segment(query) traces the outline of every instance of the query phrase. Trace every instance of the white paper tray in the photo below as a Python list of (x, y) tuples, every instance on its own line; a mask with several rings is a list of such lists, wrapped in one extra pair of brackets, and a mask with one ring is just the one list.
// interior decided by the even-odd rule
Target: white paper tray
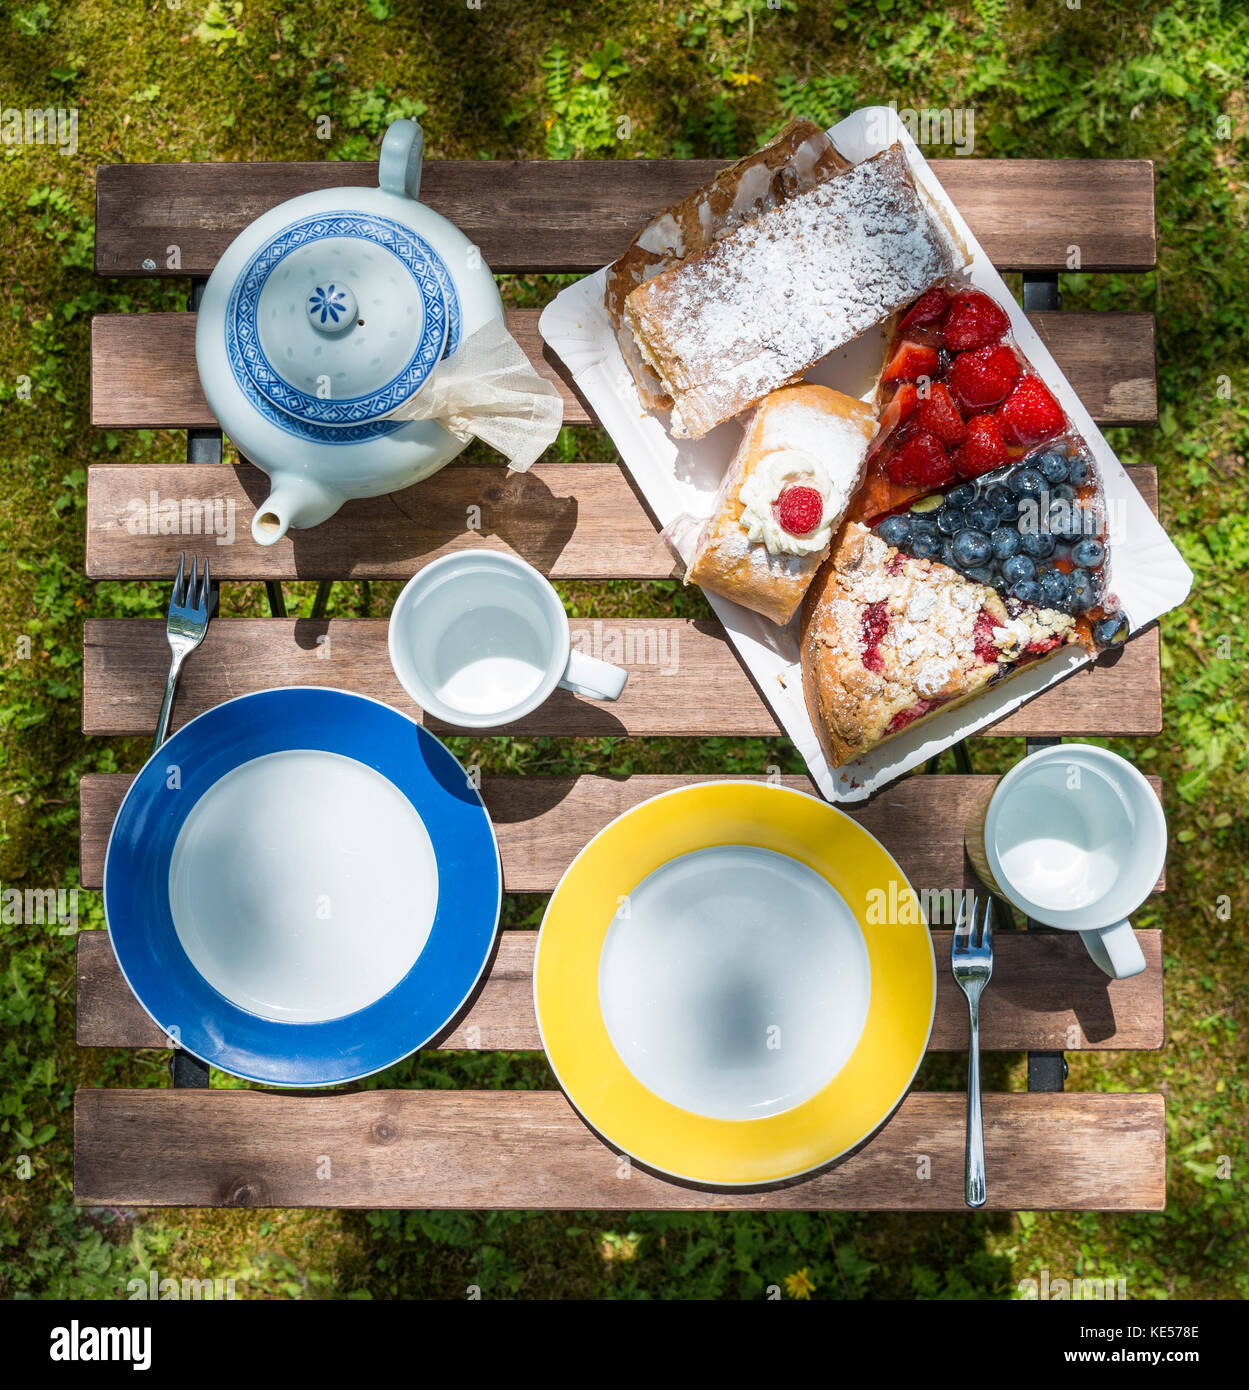
[[(876, 107), (859, 109), (829, 132), (840, 151), (855, 163), (901, 141), (916, 180), (964, 242), (972, 258), (965, 276), (1006, 308), (1018, 346), (1063, 405), (1072, 425), (1092, 450), (1104, 485), (1112, 568), (1111, 585), (1135, 632), (1185, 600), (1193, 575), (1150, 510), (892, 109)], [(673, 439), (660, 419), (643, 409), (603, 304), (604, 269), (565, 289), (541, 314), (541, 335), (569, 368), (578, 387), (608, 432), (662, 527), (682, 514), (709, 515), (720, 480), (740, 438), (740, 427), (731, 420), (697, 441)], [(795, 623), (784, 630), (749, 610), (713, 594), (707, 595), (742, 659), (804, 759), (822, 794), (832, 801), (859, 801), (954, 743), (990, 725), (1091, 659), (1081, 648), (1060, 649), (963, 706), (935, 716), (861, 758), (836, 769), (827, 763), (804, 703)], [(864, 400), (871, 400), (885, 349), (884, 326), (818, 363), (808, 377)]]

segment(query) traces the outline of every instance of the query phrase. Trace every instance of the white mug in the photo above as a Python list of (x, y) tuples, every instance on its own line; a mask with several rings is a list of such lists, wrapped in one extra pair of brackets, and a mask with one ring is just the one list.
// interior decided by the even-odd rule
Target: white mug
[(616, 700), (625, 686), (627, 671), (572, 649), (568, 620), (557, 592), (536, 569), (512, 554), (474, 549), (441, 557), (420, 570), (401, 591), (390, 616), (388, 643), (392, 667), (405, 690), (422, 709), (448, 724), (476, 728), (512, 723), (538, 707), (558, 685), (593, 699)]
[(1094, 962), (1111, 978), (1122, 979), (1142, 972), (1147, 965), (1128, 919), (1152, 891), (1165, 863), (1167, 832), (1161, 804), (1146, 778), (1130, 763), (1103, 748), (1082, 744), (1059, 744), (1042, 749), (1025, 758), (1001, 779), (990, 799), (984, 821), (984, 855), (993, 878), (1007, 900), (1033, 920), (1054, 928), (1079, 932)]

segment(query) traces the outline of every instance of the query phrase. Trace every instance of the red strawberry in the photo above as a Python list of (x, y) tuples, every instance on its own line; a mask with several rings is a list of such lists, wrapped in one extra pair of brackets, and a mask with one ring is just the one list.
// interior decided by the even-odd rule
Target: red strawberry
[(966, 440), (953, 456), (953, 463), (959, 477), (966, 479), (975, 478), (1005, 463), (1008, 458), (1008, 451), (996, 419), (990, 415), (975, 416), (968, 422)]
[(936, 348), (903, 339), (881, 377), (883, 381), (903, 380), (912, 382), (923, 376), (934, 376), (938, 363), (938, 354)]
[(1005, 312), (987, 295), (978, 290), (963, 290), (954, 296), (943, 325), (944, 342), (952, 351), (966, 351), (975, 349), (999, 339), (1009, 326), (1009, 320)]
[(899, 323), (899, 332), (905, 332), (913, 327), (933, 323), (939, 320), (945, 312), (949, 301), (949, 296), (945, 290), (939, 287), (934, 287), (921, 296), (912, 306)]
[(952, 480), (955, 475), (953, 466), (940, 440), (930, 432), (919, 432), (903, 444), (888, 462), (887, 471), (893, 483), (939, 487)]
[(997, 413), (1002, 436), (1010, 445), (1029, 446), (1039, 443), (1059, 433), (1065, 427), (1066, 417), (1062, 407), (1041, 380), (1031, 373), (1021, 378)]
[(947, 444), (956, 444), (964, 438), (967, 429), (948, 389), (944, 384), (936, 383), (927, 398), (920, 401), (915, 413), (916, 424), (920, 429), (929, 431)]
[(982, 348), (976, 351), (960, 354), (951, 365), (947, 378), (952, 395), (966, 411), (978, 411), (990, 408), (1004, 400), (1022, 370), (1018, 360), (1011, 348), (999, 344)]
[(774, 505), (774, 513), (781, 527), (791, 535), (804, 536), (814, 531), (820, 524), (823, 514), (823, 500), (818, 490), (808, 486), (793, 486), (783, 489)]
[(914, 412), (918, 403), (918, 393), (915, 384), (904, 382), (899, 384), (890, 400), (883, 408), (880, 415), (878, 439), (882, 441), (900, 424), (910, 417)]

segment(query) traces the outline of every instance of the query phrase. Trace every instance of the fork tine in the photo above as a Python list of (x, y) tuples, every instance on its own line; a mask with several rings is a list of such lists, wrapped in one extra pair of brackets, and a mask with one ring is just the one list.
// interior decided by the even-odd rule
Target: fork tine
[[(963, 895), (960, 899), (959, 906), (952, 943), (952, 955), (957, 955), (966, 951), (970, 943), (970, 931), (967, 896)], [(974, 899), (972, 916), (974, 921)]]
[(180, 552), (179, 568), (175, 579), (171, 598), (170, 609), (180, 606), (184, 580), (184, 566), (185, 554)]
[(203, 579), (197, 605), (198, 612), (205, 616), (210, 612), (212, 600), (211, 578), (210, 571), (210, 560), (206, 555), (203, 571)]
[(198, 588), (197, 557), (193, 554), (191, 571), (186, 592), (183, 601), (183, 606), (188, 607), (194, 602)]
[(981, 949), (987, 952), (992, 952), (993, 940), (992, 922), (993, 918), (993, 899), (991, 895), (985, 899), (985, 908), (980, 935), (979, 945)]

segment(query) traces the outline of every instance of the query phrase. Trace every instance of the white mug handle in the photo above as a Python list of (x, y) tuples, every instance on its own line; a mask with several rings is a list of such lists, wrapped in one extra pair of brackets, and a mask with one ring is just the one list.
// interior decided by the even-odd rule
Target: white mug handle
[(1112, 979), (1125, 979), (1136, 975), (1146, 970), (1146, 962), (1129, 920), (1124, 920), (1105, 928), (1081, 931), (1080, 935), (1094, 962)]
[(573, 649), (558, 685), (575, 693), (592, 699), (613, 701), (620, 697), (626, 683), (628, 674), (626, 670)]

